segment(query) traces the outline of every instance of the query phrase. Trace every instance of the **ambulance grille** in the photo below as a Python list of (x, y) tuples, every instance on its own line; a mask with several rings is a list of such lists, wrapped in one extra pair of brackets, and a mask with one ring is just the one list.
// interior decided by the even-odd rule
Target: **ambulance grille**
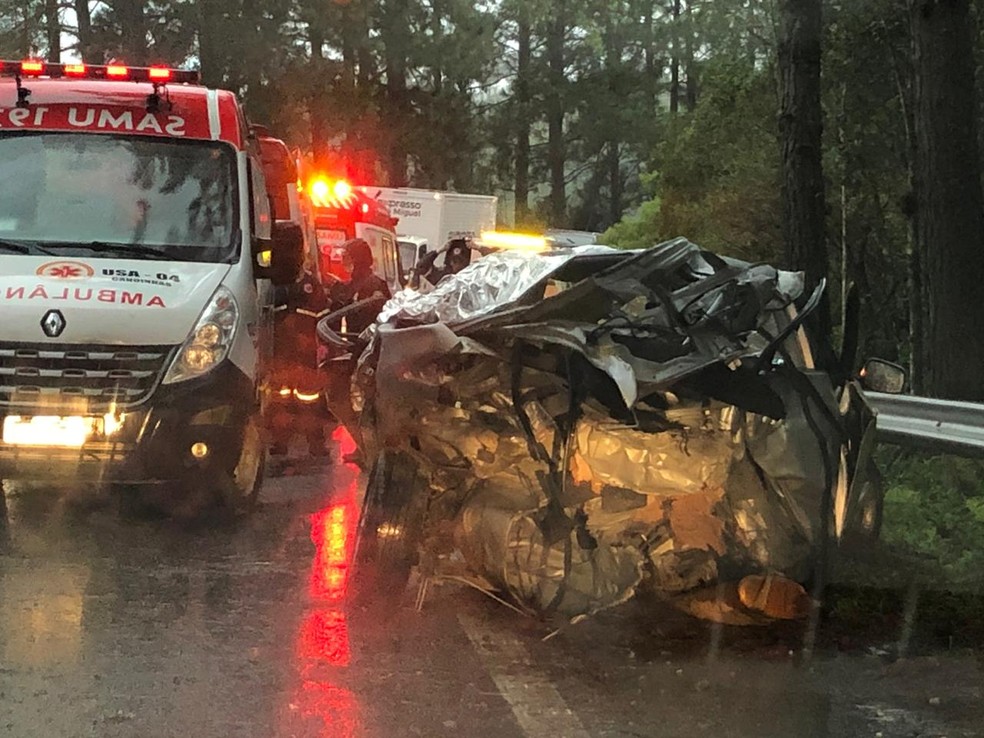
[(158, 384), (175, 347), (165, 346), (69, 346), (2, 343), (0, 347), (0, 406), (57, 406), (82, 402), (89, 408), (108, 406), (124, 407), (136, 404), (146, 399)]

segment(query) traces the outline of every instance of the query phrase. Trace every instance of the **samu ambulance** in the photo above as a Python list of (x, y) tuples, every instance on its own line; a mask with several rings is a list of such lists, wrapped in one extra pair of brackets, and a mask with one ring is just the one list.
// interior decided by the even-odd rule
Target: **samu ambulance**
[(259, 148), (233, 93), (199, 86), (197, 73), (161, 68), (52, 64), (30, 60), (0, 64), (0, 479), (88, 478), (116, 487), (130, 500), (148, 496), (167, 509), (195, 496), (223, 502), (236, 511), (250, 507), (263, 478), (266, 449), (261, 417), (267, 392), (264, 375), (272, 349), (272, 286), (297, 279), (303, 239), (298, 225), (272, 221)]
[(373, 255), (373, 271), (388, 284), (392, 293), (401, 289), (407, 284), (407, 275), (401, 261), (395, 229), (398, 219), (392, 217), (384, 203), (369, 196), (346, 181), (317, 174), (308, 178), (304, 189), (313, 207), (319, 256), (320, 275), (323, 283), (328, 284), (334, 279), (348, 280), (349, 276), (342, 263), (342, 246), (348, 240), (359, 238), (367, 242)]

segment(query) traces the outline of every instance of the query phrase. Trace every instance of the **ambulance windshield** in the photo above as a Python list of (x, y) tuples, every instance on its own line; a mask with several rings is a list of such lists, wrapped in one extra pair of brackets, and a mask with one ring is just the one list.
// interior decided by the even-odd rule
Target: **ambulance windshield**
[(120, 258), (153, 258), (155, 250), (176, 261), (227, 262), (237, 257), (236, 238), (238, 221), (234, 153), (221, 144), (69, 133), (31, 133), (0, 136), (0, 240), (31, 242), (47, 252), (56, 247), (60, 253), (85, 253), (87, 244), (118, 246)]

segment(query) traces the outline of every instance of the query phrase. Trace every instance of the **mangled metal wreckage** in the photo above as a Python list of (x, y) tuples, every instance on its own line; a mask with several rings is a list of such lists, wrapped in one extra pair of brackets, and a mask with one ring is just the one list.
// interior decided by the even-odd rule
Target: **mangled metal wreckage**
[[(403, 291), (387, 304), (359, 359), (352, 387), (365, 452), (376, 461), (366, 499), (357, 557), (363, 582), (401, 590), (414, 564), (425, 577), (460, 573), (506, 594), (529, 610), (569, 616), (588, 614), (625, 601), (646, 587), (696, 614), (715, 618), (794, 617), (803, 612), (805, 591), (794, 584), (811, 578), (820, 541), (877, 533), (881, 492), (870, 471), (873, 416), (854, 383), (815, 368), (815, 346), (801, 323), (819, 301), (821, 288), (804, 301), (802, 275), (718, 257), (681, 238), (644, 251), (628, 252), (595, 247), (546, 254), (492, 253), (428, 294)], [(706, 612), (704, 593), (714, 587), (716, 604)], [(735, 595), (722, 612), (722, 585)]]

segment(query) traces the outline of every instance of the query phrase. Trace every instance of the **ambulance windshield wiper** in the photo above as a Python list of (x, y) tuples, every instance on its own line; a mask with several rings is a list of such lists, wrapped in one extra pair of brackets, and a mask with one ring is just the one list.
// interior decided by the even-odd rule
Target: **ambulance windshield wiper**
[(26, 255), (36, 255), (38, 254), (51, 255), (51, 253), (40, 247), (37, 242), (5, 239), (0, 239), (0, 250)]
[(172, 261), (180, 260), (178, 257), (162, 249), (139, 244), (93, 241), (91, 242), (62, 242), (54, 244), (45, 244), (57, 248), (75, 248), (86, 249), (94, 252), (103, 253), (109, 252), (119, 254), (125, 258), (127, 254), (143, 256), (149, 256), (163, 260)]

